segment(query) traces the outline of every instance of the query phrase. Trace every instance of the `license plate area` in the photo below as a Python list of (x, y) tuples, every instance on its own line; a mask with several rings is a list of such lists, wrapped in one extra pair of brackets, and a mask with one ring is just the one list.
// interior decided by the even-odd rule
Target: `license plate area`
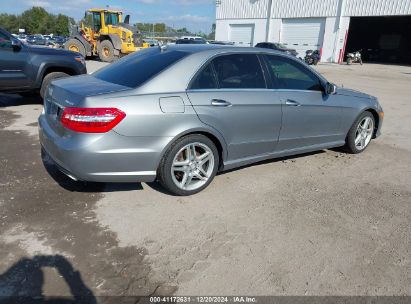
[(54, 120), (58, 119), (61, 117), (63, 110), (63, 108), (59, 106), (51, 100), (50, 99), (46, 99), (45, 106), (45, 113), (48, 117), (53, 119)]

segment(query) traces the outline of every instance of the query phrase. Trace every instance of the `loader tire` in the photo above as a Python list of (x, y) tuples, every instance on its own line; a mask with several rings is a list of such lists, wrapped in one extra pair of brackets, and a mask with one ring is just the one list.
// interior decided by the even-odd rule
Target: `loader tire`
[(99, 49), (99, 57), (101, 61), (105, 62), (109, 62), (109, 63), (113, 62), (116, 58), (116, 57), (114, 54), (114, 47), (110, 40), (105, 40), (101, 42)]
[(72, 38), (73, 39), (69, 39), (64, 45), (64, 47), (67, 51), (68, 50), (79, 53), (85, 58), (86, 56), (86, 51), (84, 46), (79, 40)]

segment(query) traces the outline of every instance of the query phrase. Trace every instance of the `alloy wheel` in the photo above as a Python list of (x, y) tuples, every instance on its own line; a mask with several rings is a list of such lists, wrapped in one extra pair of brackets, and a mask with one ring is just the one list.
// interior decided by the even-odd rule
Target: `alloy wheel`
[(355, 145), (358, 150), (364, 150), (367, 146), (371, 140), (373, 134), (374, 128), (374, 122), (372, 118), (368, 116), (362, 119), (358, 125), (355, 136)]
[(171, 168), (171, 175), (174, 183), (179, 189), (191, 191), (199, 188), (206, 184), (213, 173), (215, 162), (214, 155), (211, 149), (206, 145), (199, 142), (195, 142), (186, 145), (177, 152), (173, 160)]

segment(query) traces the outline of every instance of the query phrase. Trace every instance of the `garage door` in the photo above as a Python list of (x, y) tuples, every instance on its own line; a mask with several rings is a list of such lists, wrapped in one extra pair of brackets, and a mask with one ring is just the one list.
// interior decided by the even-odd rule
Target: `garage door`
[(298, 19), (282, 19), (281, 42), (290, 48), (296, 49), (299, 54), (298, 57), (304, 57), (306, 50), (320, 50), (322, 47), (325, 28), (325, 18), (300, 18)]
[(235, 43), (235, 45), (242, 46), (253, 46), (254, 26), (254, 24), (236, 24), (234, 25), (230, 25), (230, 41)]

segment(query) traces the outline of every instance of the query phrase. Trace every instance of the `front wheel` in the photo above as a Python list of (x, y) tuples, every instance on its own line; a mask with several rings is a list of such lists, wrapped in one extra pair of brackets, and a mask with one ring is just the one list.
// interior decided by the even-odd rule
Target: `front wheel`
[(101, 42), (99, 49), (99, 54), (98, 54), (101, 61), (105, 62), (109, 62), (109, 63), (113, 62), (116, 58), (116, 57), (114, 54), (114, 47), (111, 41), (109, 40), (105, 40)]
[(68, 50), (79, 53), (85, 58), (86, 56), (86, 50), (84, 46), (79, 40), (72, 38), (67, 41), (64, 46), (65, 49)]
[(358, 119), (355, 121), (347, 135), (345, 148), (347, 152), (351, 153), (356, 154), (363, 152), (368, 146), (373, 136), (374, 132), (375, 125), (375, 121), (374, 117), (370, 112), (366, 111), (360, 115)]
[(197, 134), (193, 135), (189, 135), (178, 140), (168, 149), (161, 162), (158, 171), (158, 177), (161, 183), (167, 190), (176, 195), (183, 196), (192, 195), (201, 191), (208, 186), (216, 175), (219, 163), (219, 156), (218, 151), (214, 143), (206, 136)]

